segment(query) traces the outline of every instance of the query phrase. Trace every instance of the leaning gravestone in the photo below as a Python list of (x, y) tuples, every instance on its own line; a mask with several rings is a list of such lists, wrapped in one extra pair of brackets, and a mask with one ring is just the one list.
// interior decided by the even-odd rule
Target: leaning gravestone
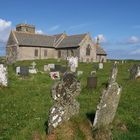
[(0, 86), (7, 86), (8, 85), (7, 74), (7, 67), (4, 66), (4, 64), (0, 64)]
[(130, 69), (130, 79), (133, 80), (140, 78), (140, 64), (134, 64)]
[(99, 104), (98, 104), (96, 112), (94, 121), (93, 126), (94, 128), (98, 128), (99, 129), (103, 127), (109, 126), (110, 122), (111, 124), (113, 120), (117, 109), (121, 93), (121, 88), (116, 81), (117, 73), (118, 71), (117, 66), (118, 65), (114, 64), (112, 70), (108, 83), (108, 85), (107, 89), (103, 90), (101, 99)]
[(68, 72), (69, 73), (65, 73), (65, 74), (62, 79), (62, 80), (54, 84), (54, 86), (52, 88), (52, 97), (54, 101), (54, 105), (51, 108), (49, 113), (48, 128), (48, 133), (52, 133), (52, 132), (57, 126), (61, 124), (65, 121), (69, 120), (72, 116), (79, 113), (80, 104), (76, 101), (75, 97), (79, 95), (81, 90), (80, 86), (80, 82), (76, 80), (76, 78), (72, 73)]

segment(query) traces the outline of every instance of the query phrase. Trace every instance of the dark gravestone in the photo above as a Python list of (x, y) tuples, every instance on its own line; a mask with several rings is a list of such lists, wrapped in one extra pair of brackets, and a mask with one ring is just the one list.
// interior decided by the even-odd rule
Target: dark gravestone
[(49, 113), (48, 128), (48, 133), (52, 133), (52, 132), (57, 126), (61, 124), (65, 121), (69, 120), (72, 116), (79, 113), (79, 110), (80, 106), (78, 102), (77, 102), (75, 98), (79, 95), (81, 90), (80, 86), (80, 82), (77, 81), (75, 76), (71, 73), (65, 73), (65, 74), (62, 79), (62, 80), (54, 84), (52, 88), (52, 97), (54, 101), (54, 105), (51, 108)]
[(20, 69), (20, 74), (19, 72), (20, 76), (28, 76), (29, 74), (29, 68), (25, 66), (21, 66)]
[(61, 69), (61, 65), (55, 65), (55, 69), (56, 71), (60, 71)]
[(89, 89), (93, 89), (97, 87), (97, 77), (95, 76), (89, 76), (87, 79), (87, 88)]
[(61, 73), (65, 73), (67, 70), (67, 68), (63, 66), (62, 66), (60, 71)]

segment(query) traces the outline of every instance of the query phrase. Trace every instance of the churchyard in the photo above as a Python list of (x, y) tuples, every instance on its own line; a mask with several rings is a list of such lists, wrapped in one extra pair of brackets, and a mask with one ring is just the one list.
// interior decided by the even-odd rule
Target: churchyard
[[(51, 78), (47, 72), (44, 72), (44, 65), (49, 64), (57, 64), (66, 65), (66, 61), (48, 60), (36, 60), (34, 65), (33, 61), (24, 61), (18, 62), (13, 65), (8, 65), (8, 87), (0, 87), (0, 140), (31, 140), (36, 138), (44, 140), (82, 140), (94, 140), (93, 138), (96, 130), (92, 128), (97, 106), (99, 104), (102, 91), (106, 86), (110, 73), (112, 67), (113, 61), (110, 61), (104, 64), (101, 68), (96, 71), (97, 81), (96, 89), (91, 90), (87, 88), (87, 79), (92, 71), (94, 74), (96, 64), (90, 63), (79, 63), (78, 67), (79, 75), (77, 79), (81, 82), (81, 90), (79, 95), (75, 97), (77, 101), (80, 105), (80, 109), (78, 113), (74, 115), (67, 121), (66, 121), (55, 129), (53, 134), (49, 138), (49, 135), (45, 133), (48, 131), (48, 125), (49, 111), (51, 107), (53, 107), (54, 102), (51, 96), (52, 87), (56, 81), (51, 79)], [(113, 140), (140, 140), (140, 111), (139, 113), (140, 104), (139, 99), (140, 101), (140, 78), (136, 79), (130, 80), (129, 72), (128, 70), (135, 64), (139, 64), (140, 61), (128, 61), (125, 63), (121, 61), (118, 64), (118, 69), (117, 82), (122, 88), (121, 96), (116, 114), (114, 119), (110, 126), (112, 133)], [(31, 66), (32, 63), (37, 69), (38, 73), (34, 72), (31, 67), (32, 74), (30, 73), (26, 76), (22, 77), (16, 74), (16, 67), (21, 66)]]

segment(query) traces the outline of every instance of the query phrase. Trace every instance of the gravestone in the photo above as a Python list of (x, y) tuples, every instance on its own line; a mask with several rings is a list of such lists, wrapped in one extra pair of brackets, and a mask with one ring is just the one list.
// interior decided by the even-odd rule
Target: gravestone
[(76, 68), (78, 67), (78, 57), (72, 57), (74, 56), (70, 57), (66, 60), (68, 60), (68, 65), (70, 68), (71, 73), (72, 72), (76, 72)]
[(94, 121), (93, 126), (95, 128), (99, 128), (99, 129), (103, 127), (109, 126), (110, 122), (111, 124), (113, 120), (117, 109), (120, 98), (121, 92), (121, 88), (116, 81), (117, 73), (118, 71), (117, 66), (118, 65), (114, 64), (112, 69), (110, 77), (109, 76), (108, 86), (107, 88), (103, 90), (102, 94), (101, 99), (97, 107), (97, 108)]
[(50, 71), (50, 67), (48, 65), (44, 65), (44, 70), (45, 72), (49, 72)]
[(29, 74), (29, 68), (25, 66), (20, 66), (20, 71), (19, 75), (25, 77), (23, 76), (28, 76)]
[(48, 67), (51, 69), (55, 69), (55, 64), (48, 64)]
[(93, 70), (96, 71), (100, 68), (99, 67), (97, 63), (94, 63), (93, 66)]
[(132, 80), (139, 79), (140, 77), (140, 64), (134, 64), (130, 69), (130, 79)]
[(97, 80), (96, 71), (91, 71), (91, 73), (89, 77), (87, 77), (87, 88), (90, 89), (95, 89), (97, 86)]
[(61, 65), (56, 65), (55, 63), (55, 69), (56, 71), (60, 71), (61, 69)]
[(67, 70), (67, 68), (63, 66), (62, 66), (60, 70), (61, 73), (65, 73)]
[(8, 85), (7, 72), (7, 68), (8, 67), (4, 66), (4, 64), (0, 64), (0, 86), (7, 86)]
[(99, 69), (103, 69), (103, 63), (100, 62), (99, 65)]
[(65, 73), (65, 74), (62, 79), (62, 80), (54, 84), (52, 88), (52, 97), (54, 101), (54, 105), (51, 108), (49, 113), (48, 128), (48, 133), (52, 133), (55, 128), (59, 125), (63, 123), (63, 122), (68, 120), (74, 115), (78, 114), (79, 112), (80, 105), (79, 104), (76, 100), (75, 98), (79, 95), (81, 90), (80, 83), (81, 82), (77, 81), (75, 75), (71, 74), (73, 73), (67, 72), (69, 73)]
[(83, 71), (77, 71), (77, 76), (83, 75)]
[(19, 75), (20, 73), (20, 66), (16, 67), (16, 74)]
[(34, 74), (38, 73), (37, 72), (37, 69), (35, 68), (36, 64), (34, 61), (31, 63), (31, 67), (29, 67), (29, 73)]

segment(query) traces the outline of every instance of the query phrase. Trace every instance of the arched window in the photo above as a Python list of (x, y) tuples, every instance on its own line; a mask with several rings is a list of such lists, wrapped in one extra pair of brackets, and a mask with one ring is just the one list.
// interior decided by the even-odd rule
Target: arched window
[(86, 56), (90, 56), (90, 50), (91, 48), (89, 44), (86, 49)]

